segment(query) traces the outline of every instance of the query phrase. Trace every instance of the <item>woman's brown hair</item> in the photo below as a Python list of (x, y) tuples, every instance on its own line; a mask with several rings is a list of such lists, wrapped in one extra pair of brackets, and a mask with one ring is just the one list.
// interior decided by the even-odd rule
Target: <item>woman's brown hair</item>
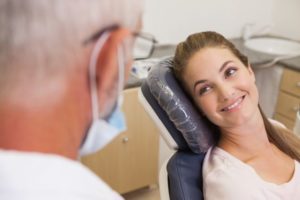
[[(186, 87), (182, 76), (190, 59), (194, 54), (202, 49), (210, 47), (218, 47), (227, 49), (243, 63), (245, 67), (249, 66), (248, 58), (244, 55), (228, 40), (225, 37), (218, 33), (210, 31), (191, 34), (185, 41), (178, 44), (176, 49), (175, 54), (173, 61), (174, 64), (173, 71), (177, 79), (183, 84), (184, 88)], [(287, 154), (292, 158), (300, 161), (300, 138), (299, 138), (289, 130), (275, 126), (270, 122), (263, 112), (260, 106), (258, 105), (262, 116), (268, 137), (269, 141), (275, 145), (281, 150)]]

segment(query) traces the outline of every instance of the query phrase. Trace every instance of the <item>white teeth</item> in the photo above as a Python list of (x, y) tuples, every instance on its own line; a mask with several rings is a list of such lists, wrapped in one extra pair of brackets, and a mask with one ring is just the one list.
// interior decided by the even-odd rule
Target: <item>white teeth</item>
[(243, 98), (239, 98), (236, 102), (229, 106), (223, 109), (226, 111), (230, 110), (234, 108), (239, 105), (242, 101)]

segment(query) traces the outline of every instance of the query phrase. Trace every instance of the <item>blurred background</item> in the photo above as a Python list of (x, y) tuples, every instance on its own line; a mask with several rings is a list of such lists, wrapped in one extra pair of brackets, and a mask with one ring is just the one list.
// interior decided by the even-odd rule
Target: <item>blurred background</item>
[(300, 40), (300, 11), (300, 0), (290, 0), (286, 1), (280, 0), (198, 0), (146, 0), (146, 5), (144, 15), (144, 31), (154, 34), (157, 39), (162, 43), (177, 43), (185, 39), (190, 33), (208, 30), (214, 30), (221, 33), (225, 36), (231, 38), (236, 37), (240, 37), (246, 24), (252, 24), (257, 26), (257, 29), (267, 26), (271, 26), (271, 33), (298, 40)]
[[(124, 102), (123, 109), (127, 118), (128, 130), (123, 133), (104, 149), (96, 154), (83, 158), (83, 162), (108, 183), (112, 187), (127, 199), (132, 200), (166, 200), (160, 197), (160, 188), (164, 183), (159, 182), (159, 175), (165, 164), (175, 151), (167, 145), (160, 135), (162, 131), (161, 127), (157, 127), (151, 115), (141, 103), (138, 96), (141, 84), (146, 80), (150, 68), (167, 56), (172, 56), (178, 43), (184, 40), (192, 33), (211, 30), (219, 32), (232, 41), (241, 52), (248, 56), (251, 65), (256, 75), (256, 81), (260, 95), (260, 103), (267, 116), (280, 122), (295, 133), (296, 113), (299, 109), (300, 99), (300, 0), (294, 0), (174, 0), (145, 0), (146, 4), (143, 19), (143, 32), (153, 35), (158, 41), (154, 46), (153, 54), (146, 59), (136, 60), (133, 64), (131, 76), (124, 91)], [(150, 46), (146, 44), (148, 52)]]

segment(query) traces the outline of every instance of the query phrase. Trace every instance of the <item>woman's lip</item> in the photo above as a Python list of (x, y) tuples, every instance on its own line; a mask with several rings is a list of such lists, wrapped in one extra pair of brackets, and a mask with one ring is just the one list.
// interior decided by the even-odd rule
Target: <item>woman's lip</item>
[(237, 99), (236, 100), (236, 101), (225, 107), (221, 109), (221, 112), (227, 112), (232, 110), (239, 106), (243, 101), (246, 95), (244, 95), (242, 96)]

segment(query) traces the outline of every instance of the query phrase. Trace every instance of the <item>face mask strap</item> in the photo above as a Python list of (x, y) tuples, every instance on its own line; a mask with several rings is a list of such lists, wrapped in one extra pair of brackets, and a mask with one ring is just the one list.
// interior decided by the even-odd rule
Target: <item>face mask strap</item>
[(117, 98), (118, 98), (113, 108), (111, 113), (107, 116), (106, 120), (108, 120), (111, 116), (112, 113), (122, 105), (123, 101), (123, 97), (122, 92), (124, 88), (125, 69), (125, 55), (123, 46), (118, 46), (117, 48), (117, 52), (118, 70), (118, 84), (117, 88), (118, 92)]
[(109, 32), (106, 32), (100, 37), (96, 43), (91, 55), (89, 67), (90, 86), (91, 94), (92, 114), (93, 120), (97, 120), (99, 117), (99, 111), (98, 96), (97, 92), (96, 73), (98, 57), (102, 48), (107, 40), (109, 36)]
[(121, 48), (124, 46), (118, 46), (117, 50), (118, 54), (118, 65), (119, 69), (118, 82), (118, 97), (120, 96), (123, 90), (124, 86), (124, 81), (125, 71), (124, 73), (125, 67), (125, 61), (124, 52), (124, 48)]
[[(99, 112), (98, 96), (97, 92), (96, 73), (98, 57), (102, 48), (107, 40), (109, 36), (110, 32), (105, 32), (99, 39), (96, 43), (90, 59), (89, 71), (90, 81), (91, 98), (92, 108), (92, 112), (93, 120), (98, 120), (100, 115)], [(117, 56), (119, 72), (118, 75), (118, 99), (117, 104), (121, 104), (120, 100), (121, 100), (119, 96), (121, 95), (124, 87), (125, 65), (125, 59), (124, 48), (122, 45), (117, 47)]]
[(124, 73), (125, 67), (124, 58), (125, 60), (123, 46), (118, 46), (117, 51), (117, 62), (119, 70), (118, 77), (118, 83), (117, 87), (119, 93), (117, 103), (114, 108), (107, 120), (100, 119), (99, 105), (98, 98), (96, 77), (97, 65), (98, 57), (102, 48), (107, 40), (109, 36), (109, 32), (105, 32), (102, 36), (96, 43), (91, 55), (89, 66), (89, 72), (90, 84), (92, 109), (93, 121), (91, 125), (82, 142), (80, 149), (80, 155), (86, 155), (95, 152), (105, 146), (112, 139), (119, 133), (126, 129), (124, 117), (119, 110), (120, 102), (120, 95), (123, 89), (124, 81)]

